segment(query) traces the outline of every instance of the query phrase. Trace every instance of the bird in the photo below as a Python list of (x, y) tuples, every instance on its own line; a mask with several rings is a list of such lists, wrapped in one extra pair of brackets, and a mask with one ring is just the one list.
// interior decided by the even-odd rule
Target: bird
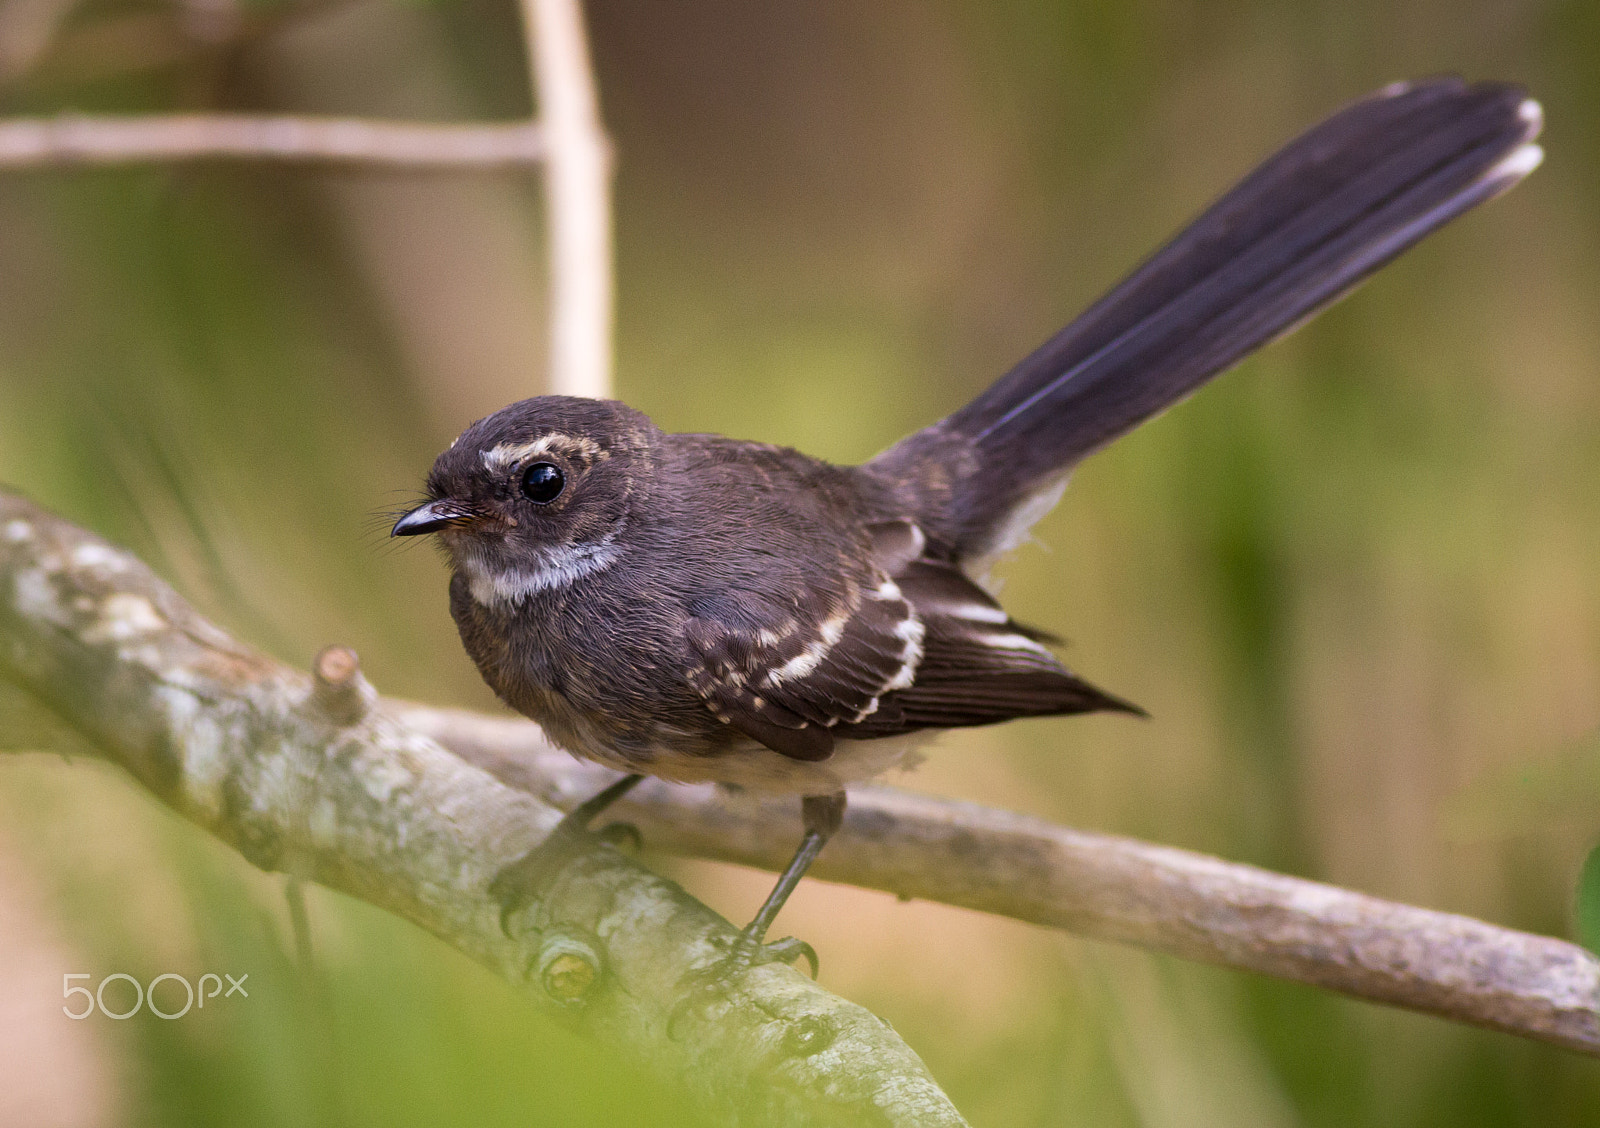
[[(470, 425), (437, 459), (426, 479), (426, 500), (395, 521), (392, 536), (436, 534), (450, 566), (450, 609), (466, 651), (497, 695), (569, 752), (625, 774), (566, 818), (578, 832), (645, 775), (681, 782), (712, 781), (799, 798), (804, 834), (791, 862), (730, 951), (736, 963), (817, 958), (802, 940), (765, 941), (774, 917), (845, 815), (846, 789), (904, 762), (937, 732), (1028, 717), (1142, 710), (1069, 671), (1054, 652), (1055, 636), (1012, 619), (983, 580), (1060, 496), (1075, 465), (1321, 310), (1434, 229), (1519, 182), (1540, 163), (1541, 108), (1520, 85), (1442, 77), (1393, 84), (1346, 105), (1268, 158), (1114, 288), (970, 402), (858, 466), (837, 466), (785, 447), (700, 433), (665, 433), (643, 414), (617, 401), (545, 395), (515, 403)], [(494, 883), (508, 913), (529, 900), (527, 865), (512, 864)]]

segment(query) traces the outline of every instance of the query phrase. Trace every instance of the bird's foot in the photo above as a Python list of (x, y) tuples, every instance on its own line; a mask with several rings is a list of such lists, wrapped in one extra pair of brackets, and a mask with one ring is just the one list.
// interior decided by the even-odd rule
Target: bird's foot
[(637, 854), (643, 850), (643, 837), (637, 826), (631, 823), (619, 821), (607, 824), (592, 832), (593, 836), (603, 842), (631, 854)]
[(639, 776), (624, 777), (564, 816), (541, 843), (522, 857), (502, 868), (491, 881), (488, 892), (501, 906), (500, 920), (502, 931), (510, 937), (509, 922), (511, 917), (535, 901), (549, 875), (590, 841), (596, 840), (620, 849), (626, 844), (635, 853), (642, 847), (642, 836), (637, 827), (629, 823), (615, 821), (591, 832), (589, 825), (603, 810), (638, 782)]
[(726, 946), (725, 955), (697, 974), (695, 978), (710, 985), (731, 983), (737, 976), (752, 968), (771, 963), (791, 965), (801, 957), (806, 960), (812, 979), (816, 978), (819, 971), (819, 962), (815, 949), (805, 941), (791, 937), (765, 943), (759, 920), (744, 928), (730, 942), (719, 938), (712, 942), (720, 946)]
[(718, 941), (727, 948), (721, 957), (703, 969), (692, 974), (683, 985), (683, 996), (674, 1008), (668, 1023), (669, 1036), (677, 1038), (684, 1019), (693, 1012), (728, 997), (742, 975), (750, 969), (772, 963), (791, 965), (803, 957), (814, 980), (819, 972), (818, 956), (811, 944), (792, 936), (766, 943), (749, 926), (729, 941)]
[(522, 857), (499, 870), (491, 882), (488, 893), (500, 906), (500, 924), (503, 934), (511, 939), (510, 918), (536, 900), (536, 893), (550, 867), (552, 859), (548, 850), (551, 843), (548, 839)]
[(769, 963), (793, 964), (802, 957), (806, 960), (812, 978), (816, 979), (819, 972), (819, 961), (815, 949), (807, 942), (794, 937), (786, 937), (772, 942), (763, 942), (748, 935), (747, 930), (740, 933), (730, 947), (728, 954), (713, 968), (725, 979), (753, 967)]

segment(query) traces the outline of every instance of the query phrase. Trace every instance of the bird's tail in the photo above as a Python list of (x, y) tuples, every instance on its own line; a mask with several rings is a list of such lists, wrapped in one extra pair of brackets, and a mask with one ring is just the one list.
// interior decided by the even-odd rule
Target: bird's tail
[(1344, 108), (1268, 159), (1124, 281), (965, 407), (880, 455), (870, 466), (889, 480), (919, 483), (916, 503), (959, 560), (983, 559), (1007, 548), (1053, 502), (1056, 485), (1081, 458), (1194, 392), (1204, 382), (1346, 293), (1378, 268), (1445, 222), (1514, 185), (1539, 163), (1540, 106), (1515, 85), (1471, 84), (1449, 77), (1390, 86)]

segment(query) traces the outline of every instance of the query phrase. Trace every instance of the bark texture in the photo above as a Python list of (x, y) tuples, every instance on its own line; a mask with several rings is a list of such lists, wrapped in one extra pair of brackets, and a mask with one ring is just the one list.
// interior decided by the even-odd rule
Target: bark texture
[[(960, 1125), (963, 1121), (916, 1056), (886, 1023), (785, 966), (761, 965), (718, 992), (696, 987), (735, 935), (733, 928), (690, 896), (592, 837), (549, 836), (561, 812), (453, 754), (376, 697), (347, 650), (324, 651), (314, 677), (292, 670), (242, 645), (203, 619), (132, 555), (10, 493), (0, 492), (0, 674), (66, 723), (97, 753), (129, 770), (153, 794), (264, 869), (288, 871), (392, 910), (528, 989), (538, 1002), (591, 1035), (624, 1048), (690, 1088), (712, 1119), (739, 1124)], [(506, 936), (489, 885), (499, 870), (544, 842), (547, 859), (533, 905), (510, 918)]]
[[(844, 825), (812, 869), (817, 877), (1005, 915), (1099, 939), (1125, 942), (1191, 959), (1325, 987), (1353, 996), (1549, 1042), (1600, 1057), (1600, 960), (1574, 943), (1497, 926), (1464, 916), (1416, 907), (1175, 848), (1053, 825), (1038, 818), (881, 787), (853, 789)], [(615, 816), (637, 824), (649, 844), (673, 852), (781, 870), (800, 832), (793, 802), (768, 801), (707, 786), (673, 786), (650, 780), (617, 805)], [(409, 723), (510, 784), (568, 807), (614, 777), (553, 748), (530, 722), (411, 705), (402, 712)]]

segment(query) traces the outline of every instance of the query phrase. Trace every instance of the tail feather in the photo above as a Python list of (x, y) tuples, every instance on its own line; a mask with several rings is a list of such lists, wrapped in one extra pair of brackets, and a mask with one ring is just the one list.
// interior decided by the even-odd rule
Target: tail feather
[[(1446, 78), (1393, 86), (1351, 105), (1292, 142), (1254, 171), (1117, 287), (964, 408), (885, 452), (872, 465), (903, 481), (936, 481), (937, 488), (920, 491), (921, 516), (960, 559), (987, 558), (1049, 506), (1039, 499), (1075, 462), (1195, 391), (1200, 385), (1335, 300), (1430, 231), (1516, 183), (1537, 165), (1540, 109), (1519, 87)], [(932, 479), (918, 471), (930, 458), (940, 464)]]

